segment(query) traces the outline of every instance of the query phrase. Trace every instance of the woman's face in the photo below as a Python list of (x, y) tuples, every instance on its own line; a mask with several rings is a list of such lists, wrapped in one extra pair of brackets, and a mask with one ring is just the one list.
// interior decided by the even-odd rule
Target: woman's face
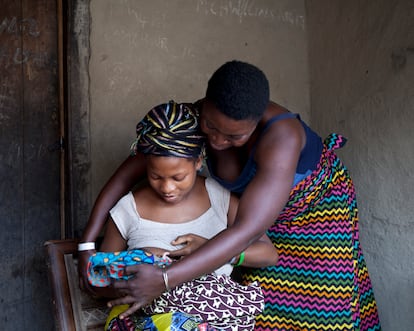
[(191, 191), (194, 185), (198, 171), (201, 167), (202, 163), (201, 158), (196, 160), (178, 157), (148, 155), (146, 159), (148, 180), (150, 185), (162, 200), (168, 203), (175, 204), (186, 198)]
[(240, 147), (246, 143), (257, 126), (257, 122), (250, 120), (235, 120), (225, 115), (209, 102), (204, 102), (201, 114), (200, 121), (201, 130), (206, 134), (209, 143), (212, 148), (216, 150), (224, 150), (233, 147)]

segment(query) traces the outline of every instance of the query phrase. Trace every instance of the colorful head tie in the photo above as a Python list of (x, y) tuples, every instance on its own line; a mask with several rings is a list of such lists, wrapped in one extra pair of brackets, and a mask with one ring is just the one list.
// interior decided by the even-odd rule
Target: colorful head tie
[(145, 117), (136, 126), (137, 138), (131, 147), (132, 154), (135, 155), (137, 151), (145, 154), (149, 154), (161, 156), (173, 156), (187, 158), (196, 158), (200, 156), (204, 149), (205, 137), (201, 132), (198, 121), (198, 113), (193, 104), (187, 103), (176, 104), (173, 100), (168, 103), (159, 105), (149, 111)]
[(160, 266), (170, 265), (171, 261), (167, 256), (162, 257), (157, 257), (150, 253), (140, 249), (133, 249), (133, 250), (114, 252), (97, 252), (89, 258), (88, 267), (88, 280), (91, 285), (98, 287), (105, 287), (111, 285), (111, 279), (122, 279), (126, 280), (130, 277), (125, 274), (125, 267), (127, 266), (139, 264), (154, 264)]

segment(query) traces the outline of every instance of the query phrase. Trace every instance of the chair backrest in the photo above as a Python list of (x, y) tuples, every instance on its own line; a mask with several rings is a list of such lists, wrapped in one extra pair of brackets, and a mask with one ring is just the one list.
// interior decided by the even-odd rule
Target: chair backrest
[(85, 292), (80, 290), (77, 268), (77, 245), (78, 241), (73, 239), (66, 240), (53, 240), (45, 242), (49, 279), (52, 289), (55, 322), (57, 330), (66, 331), (80, 331), (103, 330), (106, 319), (109, 313), (109, 309), (106, 305), (107, 300), (95, 298)]

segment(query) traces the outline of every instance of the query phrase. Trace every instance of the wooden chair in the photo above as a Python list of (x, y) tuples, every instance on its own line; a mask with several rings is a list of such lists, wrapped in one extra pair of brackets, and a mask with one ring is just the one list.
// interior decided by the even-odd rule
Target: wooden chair
[(51, 240), (44, 243), (46, 251), (49, 276), (49, 280), (52, 287), (52, 295), (55, 321), (57, 330), (66, 331), (84, 331), (97, 330), (102, 331), (109, 311), (106, 305), (107, 300), (103, 299), (97, 299), (80, 290), (77, 268), (77, 260), (76, 256), (77, 250), (77, 240), (71, 239), (66, 240)]

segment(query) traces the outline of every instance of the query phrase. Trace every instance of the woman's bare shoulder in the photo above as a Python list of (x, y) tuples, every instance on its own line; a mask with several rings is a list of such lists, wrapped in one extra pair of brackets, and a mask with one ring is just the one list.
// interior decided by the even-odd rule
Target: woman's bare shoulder
[[(306, 135), (300, 120), (296, 118), (290, 118), (273, 122), (261, 137), (257, 145), (256, 156), (256, 162), (260, 163), (264, 162), (279, 161), (282, 159), (288, 159), (292, 160), (297, 159), (306, 143)], [(289, 112), (281, 106), (273, 103), (266, 112), (267, 121), (280, 114), (287, 113)]]

